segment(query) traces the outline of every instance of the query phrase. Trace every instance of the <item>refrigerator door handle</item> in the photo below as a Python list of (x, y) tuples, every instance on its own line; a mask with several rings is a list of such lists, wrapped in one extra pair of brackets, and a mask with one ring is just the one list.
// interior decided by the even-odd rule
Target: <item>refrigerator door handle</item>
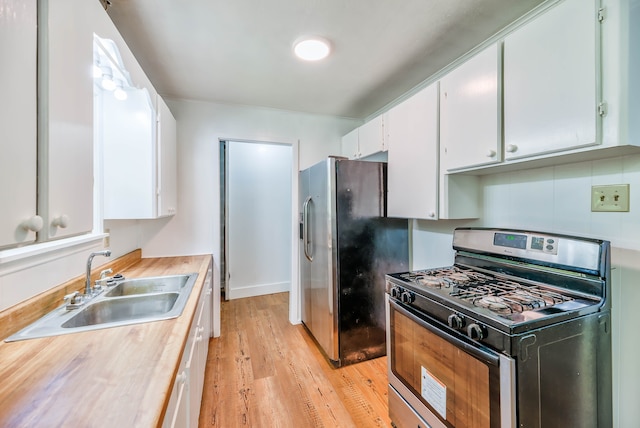
[(313, 261), (313, 255), (310, 250), (312, 247), (312, 243), (310, 239), (309, 226), (309, 204), (312, 203), (312, 199), (309, 195), (306, 199), (303, 205), (303, 241), (304, 255), (309, 261)]

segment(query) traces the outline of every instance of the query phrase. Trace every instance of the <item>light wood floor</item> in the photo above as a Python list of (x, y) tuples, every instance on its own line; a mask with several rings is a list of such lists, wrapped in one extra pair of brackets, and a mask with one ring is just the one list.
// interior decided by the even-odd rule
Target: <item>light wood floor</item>
[(391, 427), (387, 405), (387, 359), (383, 357), (336, 369), (328, 363), (302, 325), (291, 325), (288, 320), (288, 292), (272, 295), (224, 301), (221, 308), (221, 336), (210, 341), (203, 398), (199, 426), (228, 428), (241, 427), (328, 427)]

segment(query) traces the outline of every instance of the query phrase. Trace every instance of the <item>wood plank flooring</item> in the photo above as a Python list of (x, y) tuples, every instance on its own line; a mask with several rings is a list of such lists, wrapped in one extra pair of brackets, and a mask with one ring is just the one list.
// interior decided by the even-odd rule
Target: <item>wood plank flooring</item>
[(199, 426), (227, 428), (242, 427), (297, 427), (346, 427), (391, 427), (387, 404), (387, 359), (383, 357), (336, 369), (329, 364), (302, 325), (291, 325), (288, 320), (288, 292), (264, 296), (224, 301), (221, 306), (221, 337), (210, 340)]

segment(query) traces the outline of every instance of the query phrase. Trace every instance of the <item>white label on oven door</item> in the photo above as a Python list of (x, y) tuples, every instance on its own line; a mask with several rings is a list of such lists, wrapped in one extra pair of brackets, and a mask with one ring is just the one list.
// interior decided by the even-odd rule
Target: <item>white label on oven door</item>
[(433, 376), (425, 367), (421, 367), (421, 395), (446, 421), (446, 385)]

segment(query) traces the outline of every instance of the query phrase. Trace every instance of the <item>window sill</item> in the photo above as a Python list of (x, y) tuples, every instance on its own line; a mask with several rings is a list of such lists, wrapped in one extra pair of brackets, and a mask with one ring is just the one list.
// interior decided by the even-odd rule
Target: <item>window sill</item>
[(29, 245), (23, 247), (4, 250), (0, 250), (0, 271), (5, 271), (5, 267), (11, 265), (15, 268), (20, 265), (19, 269), (39, 264), (63, 257), (67, 255), (82, 251), (89, 247), (95, 246), (109, 235), (106, 233), (93, 233), (90, 234), (41, 243)]

